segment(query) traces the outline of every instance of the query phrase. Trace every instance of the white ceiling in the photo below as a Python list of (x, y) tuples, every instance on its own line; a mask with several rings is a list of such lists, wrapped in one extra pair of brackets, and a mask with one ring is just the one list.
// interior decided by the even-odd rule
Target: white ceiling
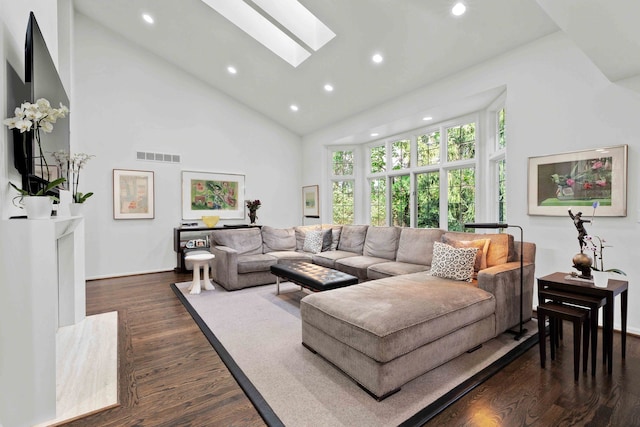
[[(592, 17), (600, 12), (597, 7), (582, 6), (575, 3), (606, 4), (623, 0), (466, 0), (467, 14), (456, 18), (449, 12), (455, 0), (299, 0), (302, 4), (320, 18), (337, 36), (295, 69), (199, 0), (74, 0), (76, 10), (277, 122), (299, 135), (305, 135), (534, 40), (559, 30), (558, 22), (564, 23), (578, 8), (589, 9)], [(562, 28), (569, 33), (575, 32), (578, 38), (594, 37), (573, 21), (572, 28)], [(143, 12), (155, 17), (155, 24), (150, 26), (141, 21)], [(382, 64), (373, 64), (370, 57), (378, 51), (385, 57)], [(323, 90), (324, 83), (331, 83), (335, 89), (331, 94)], [(237, 75), (230, 75), (226, 69), (230, 64), (238, 69)], [(299, 105), (299, 111), (291, 112), (289, 104)], [(552, 2), (561, 2), (565, 7), (555, 7)], [(546, 6), (546, 12), (538, 3)], [(553, 21), (547, 13), (555, 16)]]

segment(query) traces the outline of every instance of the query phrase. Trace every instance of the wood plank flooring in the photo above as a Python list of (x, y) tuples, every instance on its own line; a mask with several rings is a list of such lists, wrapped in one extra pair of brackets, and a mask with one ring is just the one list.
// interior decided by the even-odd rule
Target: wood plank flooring
[[(87, 283), (87, 315), (117, 310), (119, 318), (119, 343), (120, 365), (119, 392), (120, 406), (65, 424), (71, 426), (263, 426), (264, 422), (170, 288), (168, 284), (190, 280), (190, 275), (169, 272), (91, 281)], [(555, 361), (548, 361), (545, 371), (539, 367), (538, 345), (432, 420), (429, 426), (640, 426), (640, 338), (628, 337), (626, 361), (621, 362), (619, 336), (615, 337), (613, 376), (606, 375), (606, 370), (599, 357), (597, 376), (581, 375), (577, 383), (573, 382), (571, 336), (570, 327), (565, 327), (565, 340)]]

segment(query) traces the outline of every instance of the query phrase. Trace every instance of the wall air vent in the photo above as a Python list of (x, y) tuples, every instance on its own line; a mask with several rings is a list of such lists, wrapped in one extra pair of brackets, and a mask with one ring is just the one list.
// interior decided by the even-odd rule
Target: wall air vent
[(164, 162), (167, 163), (180, 163), (181, 161), (180, 155), (163, 153), (147, 152), (138, 151), (136, 154), (136, 159), (142, 161)]

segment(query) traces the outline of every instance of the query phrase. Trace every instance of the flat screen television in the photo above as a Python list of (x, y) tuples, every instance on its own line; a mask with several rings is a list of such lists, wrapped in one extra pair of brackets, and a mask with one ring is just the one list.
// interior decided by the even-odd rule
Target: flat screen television
[[(41, 98), (46, 98), (55, 109), (61, 103), (69, 107), (69, 100), (34, 14), (31, 11), (27, 28), (25, 44), (25, 84), (31, 99), (25, 101), (34, 102)], [(68, 116), (55, 122), (52, 133), (41, 133), (41, 145), (49, 171), (42, 170), (39, 154), (33, 132), (28, 132), (27, 138), (31, 143), (27, 144), (26, 151), (22, 149), (22, 141), (23, 135), (14, 130), (14, 165), (22, 176), (23, 188), (28, 186), (37, 187), (42, 185), (59, 177), (60, 173), (52, 153), (61, 150), (70, 151), (70, 117)], [(36, 187), (31, 189), (37, 191)]]

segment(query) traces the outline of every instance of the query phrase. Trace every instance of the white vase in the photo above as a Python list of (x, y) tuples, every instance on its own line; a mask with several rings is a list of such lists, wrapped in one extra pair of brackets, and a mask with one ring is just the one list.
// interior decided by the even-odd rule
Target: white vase
[(597, 287), (603, 288), (608, 286), (608, 281), (610, 277), (609, 272), (603, 271), (591, 271), (592, 275), (594, 279), (594, 285)]
[(83, 216), (84, 207), (84, 203), (71, 203), (69, 206), (71, 216)]
[(27, 214), (27, 218), (35, 220), (44, 219), (50, 219), (51, 217), (53, 202), (51, 198), (47, 196), (25, 196), (22, 201)]

